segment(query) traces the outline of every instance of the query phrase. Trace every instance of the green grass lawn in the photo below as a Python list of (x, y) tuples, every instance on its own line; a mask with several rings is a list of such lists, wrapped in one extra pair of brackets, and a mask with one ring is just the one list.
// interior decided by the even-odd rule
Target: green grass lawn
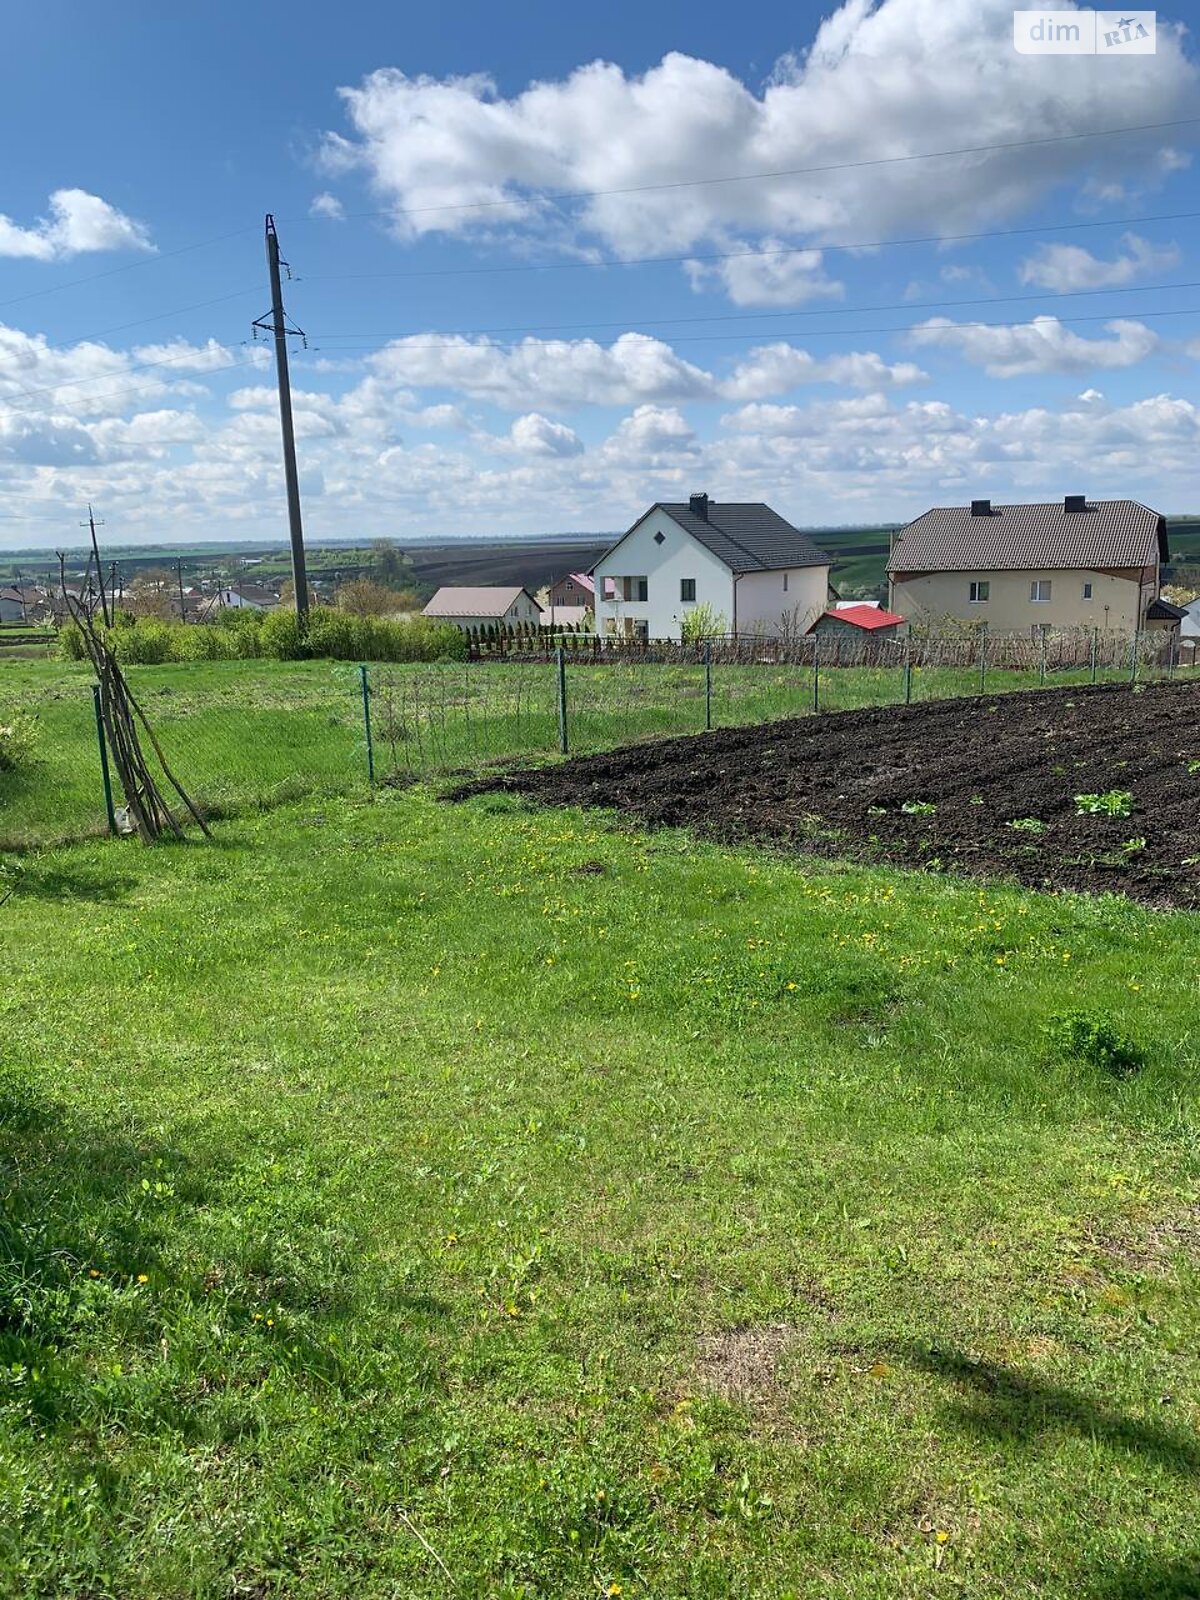
[[(305, 794), (352, 792), (366, 787), (367, 759), (359, 668), (353, 664), (259, 660), (129, 667), (126, 676), (156, 729), (168, 759), (194, 799), (218, 816), (275, 805)], [(545, 663), (488, 663), (471, 665), (371, 666), (370, 674), (376, 777), (424, 776), (511, 758), (551, 756), (559, 747), (556, 669)], [(106, 821), (89, 672), (82, 664), (0, 660), (0, 713), (26, 709), (44, 728), (38, 760), (20, 773), (0, 772), (0, 851), (59, 842), (105, 832)], [(636, 739), (698, 732), (706, 725), (704, 666), (621, 663), (602, 665), (567, 662), (568, 737), (572, 752), (604, 749)], [(712, 671), (712, 722), (717, 727), (809, 714), (815, 702), (812, 666), (718, 665)], [(819, 667), (818, 699), (822, 712), (900, 702), (906, 693), (900, 646), (893, 666), (838, 666), (830, 643)], [(978, 669), (936, 665), (914, 668), (910, 687), (914, 701), (975, 693), (981, 685)], [(1039, 670), (993, 669), (986, 680), (990, 692), (1037, 687)], [(1114, 662), (1099, 672), (1100, 681), (1129, 678), (1120, 645), (1113, 644)], [(1050, 673), (1050, 684), (1087, 683), (1089, 669)]]
[[(1196, 1095), (1200, 930), (1190, 916), (725, 850), (488, 797), (451, 808), (419, 788), (304, 803), (219, 824), (216, 843), (156, 848), (96, 840), (20, 860), (0, 915), (7, 967), (0, 999), (0, 1135), (5, 1187), (0, 1350), (0, 1593), (17, 1597), (648, 1597), (1076, 1597), (1129, 1600), (1200, 1593)], [(1123, 1081), (1053, 1054), (1042, 1028), (1066, 1008), (1109, 1015), (1149, 1053), (1145, 1071)]]

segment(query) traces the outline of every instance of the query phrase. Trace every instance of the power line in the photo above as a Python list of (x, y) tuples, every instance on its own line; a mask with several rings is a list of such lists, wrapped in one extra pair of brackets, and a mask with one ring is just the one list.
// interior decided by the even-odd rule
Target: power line
[[(87, 415), (87, 411), (81, 412), (74, 407), (64, 406), (51, 408), (14, 406), (9, 400), (0, 399), (0, 405), (17, 414), (32, 415), (45, 414)], [(89, 411), (90, 402), (120, 398), (128, 394), (146, 393), (157, 389), (157, 385), (151, 384), (102, 392), (89, 396)], [(241, 360), (208, 369), (202, 375), (206, 377), (243, 367), (259, 367), (257, 361)], [(96, 422), (106, 420), (97, 416)]]
[(98, 272), (15, 296), (0, 302), (1, 308), (83, 285), (192, 252), (252, 231), (250, 227), (241, 227), (200, 241), (163, 252), (158, 252), (134, 261), (102, 270)]
[[(195, 359), (199, 347), (195, 347), (186, 352), (158, 360), (133, 364), (121, 370), (68, 380), (59, 384), (32, 389), (22, 386), (21, 393), (28, 397), (56, 393), (68, 389), (82, 388), (93, 383), (104, 381), (111, 378), (122, 378), (132, 373), (178, 364)], [(196, 376), (202, 377), (213, 371), (224, 370), (218, 368), (196, 368)], [(10, 404), (0, 396), (0, 404)], [(0, 383), (5, 375), (0, 372)], [(222, 354), (226, 348), (222, 346)]]
[[(938, 309), (1006, 303), (1039, 302), (1052, 305), (1062, 299), (1091, 296), (1134, 294), (1200, 288), (1200, 279), (1181, 283), (1085, 289), (1045, 293), (1001, 295), (950, 300), (908, 301), (850, 306), (821, 306), (788, 310), (739, 313), (720, 313), (670, 318), (647, 318), (632, 315), (619, 320), (555, 324), (523, 324), (483, 328), (444, 330), (442, 337), (472, 337), (519, 333), (568, 332), (591, 328), (604, 329), (691, 324), (857, 314), (865, 312)], [(316, 333), (312, 335), (315, 349), (324, 347), (324, 342), (333, 339), (401, 340), (411, 336), (402, 334), (362, 333)]]
[[(813, 329), (799, 330), (803, 339), (825, 337), (855, 337), (880, 334), (907, 334), (924, 331), (926, 324), (913, 324), (905, 326)], [(406, 350), (454, 349), (453, 340), (418, 342), (402, 338), (383, 345), (361, 347), (362, 354), (382, 353), (398, 346)], [(731, 334), (691, 335), (675, 339), (673, 343), (700, 343), (749, 340), (760, 336), (755, 330)], [(1030, 321), (979, 321), (947, 323), (947, 328), (1027, 328), (1033, 325)], [(1065, 325), (1069, 324), (1130, 320), (1119, 313), (1106, 312), (1101, 314), (1051, 319)], [(1153, 310), (1136, 313), (1139, 319), (1200, 315), (1199, 307), (1169, 310)], [(357, 346), (342, 346), (342, 350), (349, 353), (361, 349)], [(497, 344), (494, 349), (503, 350), (504, 346)]]
[(605, 258), (592, 261), (551, 261), (480, 267), (412, 269), (363, 273), (306, 275), (298, 281), (321, 282), (487, 275), (536, 272), (594, 270), (664, 264), (701, 263), (749, 258), (772, 258), (801, 254), (872, 250), (930, 244), (937, 245), (1111, 227), (1125, 227), (1193, 219), (1200, 216), (1196, 210), (1149, 216), (1100, 219), (1070, 223), (1053, 222), (1031, 226), (964, 233), (827, 243), (722, 252), (690, 252), (684, 255), (631, 258)]
[[(779, 179), (962, 156), (1044, 146), (1190, 126), (1200, 122), (1200, 115), (1151, 123), (1044, 136), (1034, 138), (785, 169), (592, 190), (569, 191), (539, 196), (524, 196), (488, 201), (451, 203), (420, 207), (393, 207), (344, 214), (342, 221), (382, 216), (412, 215), (529, 205), (531, 197), (549, 203)], [(0, 309), (179, 257), (254, 231), (253, 227), (243, 226), (165, 251), (158, 251), (137, 260), (0, 300)], [(323, 219), (310, 216), (286, 218), (290, 222), (316, 222)], [(827, 248), (863, 248), (867, 246), (823, 246)], [(975, 234), (957, 238), (986, 237), (995, 235)], [(633, 261), (619, 264), (646, 264)]]
[[(871, 158), (802, 167), (592, 190), (568, 191), (542, 195), (533, 194), (487, 201), (449, 203), (418, 207), (397, 207), (343, 214), (345, 219), (408, 215), (483, 209), (518, 205), (527, 207), (531, 199), (551, 203), (737, 183), (773, 180), (927, 160), (1020, 149), (1189, 126), (1200, 122), (1200, 115), (1167, 121), (1077, 132), (940, 150)], [(309, 216), (308, 221), (324, 220)]]
[(206, 300), (175, 308), (84, 335), (71, 336), (70, 342), (75, 345), (84, 344), (104, 337), (108, 334), (146, 325), (151, 322), (166, 320), (171, 317), (246, 297), (251, 294), (262, 292), (259, 286), (248, 287)]

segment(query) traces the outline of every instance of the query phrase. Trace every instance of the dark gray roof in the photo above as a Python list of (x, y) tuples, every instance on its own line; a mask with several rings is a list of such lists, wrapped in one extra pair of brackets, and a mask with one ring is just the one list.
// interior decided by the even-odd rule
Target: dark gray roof
[(1170, 602), (1160, 596), (1154, 599), (1147, 608), (1146, 616), (1148, 620), (1163, 621), (1179, 621), (1190, 614), (1185, 607)]
[(1167, 557), (1165, 518), (1144, 505), (1130, 500), (1088, 501), (1084, 511), (1067, 512), (1061, 502), (993, 506), (989, 514), (974, 516), (970, 506), (933, 508), (907, 526), (898, 539), (888, 564), (889, 572), (910, 572), (1125, 568), (1147, 566)]
[[(709, 500), (707, 519), (693, 512), (689, 502), (675, 503), (657, 502), (649, 510), (661, 509), (736, 574), (812, 566), (830, 566), (832, 558), (820, 549), (804, 534), (763, 503), (718, 502)], [(648, 512), (638, 518), (635, 528), (643, 521)], [(605, 555), (625, 538), (626, 534)]]

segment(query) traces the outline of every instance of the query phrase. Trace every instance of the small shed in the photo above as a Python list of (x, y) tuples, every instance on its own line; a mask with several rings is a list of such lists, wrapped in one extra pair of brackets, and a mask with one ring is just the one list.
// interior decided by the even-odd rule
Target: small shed
[(843, 603), (833, 610), (826, 610), (807, 631), (824, 637), (883, 638), (897, 637), (906, 626), (906, 618), (876, 605), (867, 603), (848, 605)]
[(1148, 629), (1170, 633), (1178, 633), (1184, 620), (1190, 616), (1188, 608), (1172, 603), (1159, 596), (1152, 601), (1147, 608), (1145, 621)]

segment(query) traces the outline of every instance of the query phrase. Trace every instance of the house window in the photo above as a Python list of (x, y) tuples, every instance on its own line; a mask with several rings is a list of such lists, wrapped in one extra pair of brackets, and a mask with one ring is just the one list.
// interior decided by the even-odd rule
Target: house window
[(1082, 585), (1082, 599), (1086, 601), (1093, 599), (1093, 585), (1091, 581), (1085, 581)]
[(628, 580), (632, 590), (629, 598), (634, 601), (645, 603), (648, 599), (648, 579), (644, 576), (638, 576)]
[(607, 601), (615, 599), (616, 595), (615, 583), (616, 581), (613, 577), (602, 577), (602, 599)]
[(969, 604), (984, 604), (988, 602), (990, 597), (990, 580), (981, 580), (979, 581), (971, 581), (969, 587)]
[(680, 596), (681, 602), (694, 602), (696, 598), (696, 579), (683, 578), (680, 584)]
[(1032, 580), (1030, 587), (1030, 600), (1034, 603), (1048, 603), (1051, 599), (1051, 580)]
[(788, 592), (788, 574), (785, 570), (783, 574), (783, 592)]
[(657, 545), (661, 545), (665, 540), (665, 536), (660, 529), (654, 535), (654, 541)]

